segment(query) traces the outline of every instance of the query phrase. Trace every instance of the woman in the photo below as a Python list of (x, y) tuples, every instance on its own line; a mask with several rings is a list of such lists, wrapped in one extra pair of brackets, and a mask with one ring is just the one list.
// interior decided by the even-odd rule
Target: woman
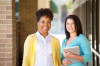
[(50, 30), (51, 26), (51, 20), (53, 20), (53, 14), (51, 10), (46, 8), (47, 9), (41, 9), (36, 12), (37, 23), (38, 27), (38, 31), (36, 33), (29, 35), (25, 41), (24, 47), (24, 51), (23, 62), (22, 66), (61, 66), (60, 55), (60, 47), (59, 40), (56, 38), (50, 35), (48, 31)]
[[(76, 15), (69, 15), (65, 20), (65, 30), (66, 38), (63, 40), (62, 45), (62, 53), (61, 60), (63, 65), (72, 66), (84, 66), (84, 62), (88, 62), (92, 61), (92, 56), (90, 47), (90, 43), (89, 42), (86, 38), (82, 33), (82, 28), (80, 20)], [(81, 55), (76, 55), (66, 50), (64, 50), (64, 48), (69, 47), (74, 47), (75, 46), (79, 46), (80, 54)], [(71, 58), (79, 61), (80, 62), (73, 63), (70, 61), (65, 59), (67, 58)]]

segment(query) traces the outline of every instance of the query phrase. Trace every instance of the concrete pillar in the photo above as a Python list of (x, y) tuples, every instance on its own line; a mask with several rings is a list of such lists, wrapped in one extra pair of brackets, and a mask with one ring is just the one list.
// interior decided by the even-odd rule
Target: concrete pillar
[(38, 0), (38, 9), (43, 8), (50, 8), (50, 0)]

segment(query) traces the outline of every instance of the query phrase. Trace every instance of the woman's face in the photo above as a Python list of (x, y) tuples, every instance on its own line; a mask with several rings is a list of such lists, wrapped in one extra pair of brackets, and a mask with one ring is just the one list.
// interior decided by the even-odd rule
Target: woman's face
[(44, 33), (48, 33), (49, 29), (50, 31), (51, 25), (51, 19), (45, 16), (42, 16), (39, 21), (38, 24), (38, 28), (39, 32), (43, 34)]
[(76, 32), (75, 28), (75, 24), (73, 20), (74, 19), (67, 19), (66, 22), (66, 28), (69, 33), (73, 33)]

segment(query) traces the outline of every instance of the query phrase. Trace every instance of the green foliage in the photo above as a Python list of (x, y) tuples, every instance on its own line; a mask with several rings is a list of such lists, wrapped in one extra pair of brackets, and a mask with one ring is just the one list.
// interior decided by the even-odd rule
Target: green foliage
[(53, 12), (54, 13), (58, 13), (58, 9), (55, 3), (51, 0), (50, 3), (50, 8)]
[(69, 3), (66, 4), (68, 9), (68, 10), (72, 11), (72, 0), (65, 0)]

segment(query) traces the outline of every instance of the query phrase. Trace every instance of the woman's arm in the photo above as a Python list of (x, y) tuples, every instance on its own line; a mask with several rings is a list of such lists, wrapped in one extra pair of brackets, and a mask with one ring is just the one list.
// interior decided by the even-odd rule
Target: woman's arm
[(79, 39), (80, 43), (80, 47), (82, 50), (84, 55), (82, 55), (82, 56), (84, 60), (84, 62), (91, 62), (92, 60), (92, 54), (89, 41), (87, 39), (85, 36), (80, 37), (80, 41)]
[(31, 48), (30, 43), (32, 40), (31, 35), (29, 35), (26, 39), (24, 44), (24, 48), (23, 59), (22, 66), (29, 66), (30, 60), (29, 61), (30, 53), (30, 46)]
[(62, 43), (61, 50), (61, 61), (64, 59), (66, 58), (63, 56), (64, 49), (66, 45), (66, 38), (65, 38)]
[(61, 64), (63, 65), (67, 65), (71, 64), (71, 61), (66, 60), (63, 54), (65, 46), (66, 46), (66, 38), (65, 38), (62, 43), (61, 56)]

